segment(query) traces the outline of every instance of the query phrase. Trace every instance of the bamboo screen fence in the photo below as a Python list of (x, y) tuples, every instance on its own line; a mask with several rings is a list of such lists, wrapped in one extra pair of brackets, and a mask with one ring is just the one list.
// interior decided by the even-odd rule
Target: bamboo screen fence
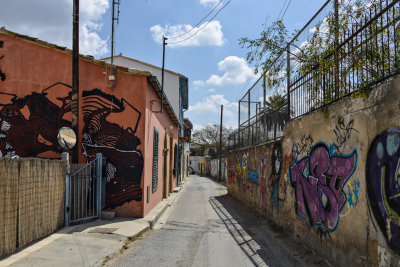
[(10, 253), (32, 241), (47, 235), (62, 227), (64, 219), (64, 210), (65, 184), (67, 169), (65, 162), (60, 160), (32, 159), (16, 159), (0, 158), (0, 255)]

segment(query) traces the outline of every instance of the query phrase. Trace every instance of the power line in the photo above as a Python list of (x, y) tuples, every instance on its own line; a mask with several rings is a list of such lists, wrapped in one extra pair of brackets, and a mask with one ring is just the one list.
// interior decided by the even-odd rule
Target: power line
[(167, 43), (170, 44), (177, 44), (185, 41), (196, 35), (196, 34), (202, 30), (220, 13), (231, 1), (232, 0), (229, 0), (223, 7), (219, 9), (215, 15), (202, 27), (198, 29), (195, 33), (184, 39), (183, 40), (172, 43)]
[(173, 37), (166, 37), (169, 39), (175, 39), (187, 34), (192, 31), (195, 27), (199, 26), (211, 13), (221, 4), (223, 0), (221, 0), (208, 14), (204, 17), (194, 26), (189, 30), (186, 32), (177, 36)]
[[(116, 2), (116, 3), (118, 7), (117, 12), (117, 16), (118, 17), (114, 18), (117, 22), (116, 28), (112, 29), (113, 33), (114, 34), (117, 29), (119, 25), (120, 8), (120, 1), (122, 0), (118, 0), (118, 2)], [(105, 41), (101, 47), (97, 49), (97, 54), (100, 54), (101, 50), (107, 45), (110, 40), (111, 40), (112, 36), (109, 36), (107, 40)]]
[(281, 14), (284, 9), (285, 6), (287, 2), (287, 0), (285, 0), (285, 1), (277, 17), (277, 19), (278, 21)]
[(282, 21), (284, 17), (286, 13), (286, 10), (287, 12), (289, 5), (290, 7), (291, 1), (292, 0), (289, 0), (289, 2), (284, 13), (283, 14), (281, 19)]

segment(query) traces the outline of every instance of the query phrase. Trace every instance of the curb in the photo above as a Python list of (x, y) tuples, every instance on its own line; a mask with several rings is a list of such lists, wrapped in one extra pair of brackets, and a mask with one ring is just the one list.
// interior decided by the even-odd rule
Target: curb
[(177, 193), (172, 202), (170, 203), (169, 204), (167, 200), (165, 200), (165, 204), (160, 211), (153, 219), (148, 221), (151, 229), (153, 226), (157, 223), (160, 218), (165, 212), (166, 210), (174, 204), (180, 195), (183, 191), (182, 188), (183, 190), (184, 185), (180, 185), (182, 186), (175, 187), (173, 190), (174, 193)]
[(165, 204), (160, 211), (153, 219), (148, 221), (149, 223), (149, 227), (152, 228), (156, 224), (159, 219), (163, 214), (169, 206), (168, 202), (166, 201), (165, 200)]
[(150, 225), (146, 226), (145, 228), (131, 236), (127, 237), (126, 240), (131, 241), (135, 239), (140, 236), (146, 232), (150, 229), (151, 229)]

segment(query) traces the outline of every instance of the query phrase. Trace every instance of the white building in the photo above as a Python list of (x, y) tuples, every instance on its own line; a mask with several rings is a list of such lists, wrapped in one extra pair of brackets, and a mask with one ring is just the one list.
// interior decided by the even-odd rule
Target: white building
[[(187, 157), (184, 151), (189, 147), (190, 139), (181, 137), (191, 137), (186, 135), (192, 131), (185, 131), (184, 117), (184, 113), (188, 108), (189, 104), (188, 85), (188, 78), (181, 74), (165, 69), (164, 72), (164, 91), (170, 106), (172, 106), (173, 111), (179, 119), (180, 127), (180, 132), (179, 141), (180, 139), (179, 150), (180, 166), (176, 166), (180, 171), (180, 179), (186, 175)], [(113, 64), (129, 68), (151, 72), (161, 83), (162, 79), (162, 68), (156, 66), (148, 63), (144, 62), (125, 56), (121, 53), (113, 57)], [(111, 64), (111, 57), (101, 59)]]

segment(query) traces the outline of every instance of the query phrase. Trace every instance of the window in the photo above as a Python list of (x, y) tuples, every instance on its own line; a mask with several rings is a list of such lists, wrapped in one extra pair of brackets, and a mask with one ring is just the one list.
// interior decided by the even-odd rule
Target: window
[(175, 144), (174, 149), (174, 176), (178, 176), (178, 169), (177, 154), (177, 144)]
[(153, 149), (153, 157), (152, 176), (152, 192), (154, 192), (157, 190), (158, 186), (158, 160), (159, 142), (159, 133), (156, 127), (155, 129), (154, 127)]

